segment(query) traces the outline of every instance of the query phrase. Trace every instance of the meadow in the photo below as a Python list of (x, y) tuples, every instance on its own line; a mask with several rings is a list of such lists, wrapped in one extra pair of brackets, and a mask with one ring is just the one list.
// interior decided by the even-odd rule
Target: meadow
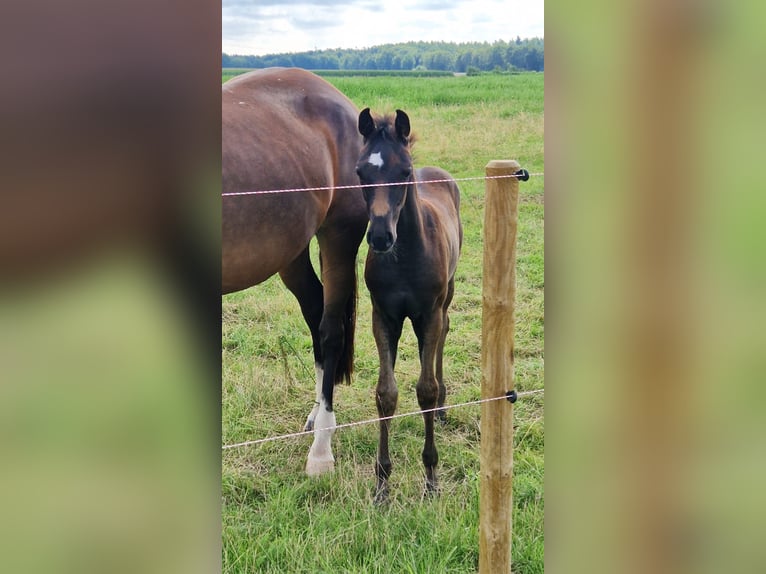
[[(333, 474), (310, 480), (303, 471), (311, 437), (305, 436), (222, 452), (223, 572), (320, 573), (470, 573), (478, 570), (479, 405), (448, 410), (446, 426), (436, 426), (441, 494), (435, 498), (423, 498), (423, 421), (419, 415), (392, 422), (391, 453), (393, 464), (390, 504), (381, 508), (372, 504), (378, 425), (373, 424), (337, 430), (333, 440), (337, 468)], [(374, 112), (407, 111), (417, 137), (414, 154), (415, 167), (436, 164), (458, 178), (482, 176), (488, 160), (515, 159), (532, 173), (544, 172), (543, 74), (513, 75), (493, 74), (465, 77), (367, 77), (333, 76), (327, 78), (360, 108), (371, 107)], [(223, 440), (226, 444), (299, 431), (313, 402), (314, 374), (310, 337), (295, 300), (275, 276), (263, 284), (222, 298)], [(460, 181), (464, 243), (458, 269), (444, 364), (448, 405), (480, 399), (483, 180)], [(535, 176), (520, 184), (516, 306), (515, 383), (517, 390), (544, 389), (544, 177)], [(543, 573), (544, 544), (544, 397), (539, 394), (521, 398), (514, 407), (513, 571), (519, 574)], [(371, 329), (369, 296), (362, 278), (367, 245), (362, 244), (358, 261), (359, 293), (355, 373), (352, 384), (337, 387), (334, 406), (339, 424), (377, 417), (373, 394), (379, 366)], [(417, 342), (407, 321), (400, 344), (396, 372), (399, 389), (398, 413), (418, 410), (414, 388), (419, 372)]]

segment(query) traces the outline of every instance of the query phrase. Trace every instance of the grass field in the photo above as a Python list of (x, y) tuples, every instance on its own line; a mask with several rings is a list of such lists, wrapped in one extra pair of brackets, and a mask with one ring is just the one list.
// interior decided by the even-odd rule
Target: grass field
[[(322, 573), (466, 573), (478, 570), (479, 406), (448, 410), (448, 425), (437, 428), (441, 495), (434, 499), (422, 499), (423, 472), (420, 454), (423, 444), (422, 416), (399, 419), (392, 424), (391, 455), (394, 464), (390, 505), (381, 509), (372, 504), (378, 425), (367, 425), (335, 432), (336, 473), (311, 480), (302, 473), (311, 437), (306, 436), (223, 452), (223, 563), (225, 572)], [(419, 138), (415, 148), (415, 166), (438, 165), (458, 177), (481, 176), (489, 159), (516, 159), (532, 173), (544, 171), (543, 74), (500, 75), (466, 77), (328, 77), (360, 108), (370, 106), (374, 113), (405, 109)], [(226, 444), (300, 430), (312, 405), (314, 382), (311, 342), (297, 304), (276, 277), (257, 287), (222, 298), (223, 440)], [(451, 329), (444, 352), (448, 404), (480, 399), (483, 181), (461, 182), (461, 211), (465, 234), (451, 314)], [(516, 389), (525, 390), (544, 388), (544, 189), (542, 176), (521, 184), (517, 271), (515, 365)], [(521, 398), (515, 407), (512, 569), (518, 574), (543, 573), (544, 449), (543, 395)], [(338, 424), (377, 417), (373, 395), (379, 366), (371, 331), (369, 294), (360, 279), (356, 367), (353, 384), (336, 388), (335, 408)], [(418, 410), (414, 389), (419, 370), (416, 338), (406, 322), (396, 369), (400, 413)], [(358, 266), (361, 279), (367, 245), (361, 245)]]
[[(395, 77), (440, 77), (453, 76), (454, 74), (448, 71), (422, 70), (413, 70), (409, 71), (403, 70), (397, 71), (375, 70), (325, 70), (314, 72), (326, 78), (335, 77), (386, 77), (390, 78)], [(240, 68), (224, 68), (222, 71), (222, 77), (224, 82), (230, 78), (251, 70)]]

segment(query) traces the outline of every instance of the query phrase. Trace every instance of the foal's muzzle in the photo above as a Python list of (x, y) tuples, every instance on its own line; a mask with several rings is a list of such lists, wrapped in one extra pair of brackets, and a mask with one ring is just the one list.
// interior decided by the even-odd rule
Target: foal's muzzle
[(389, 218), (375, 216), (372, 217), (367, 235), (367, 241), (374, 252), (381, 253), (385, 253), (391, 250), (396, 240)]
[(394, 242), (393, 234), (389, 231), (382, 231), (374, 234), (372, 230), (367, 232), (367, 241), (374, 251), (380, 253), (386, 253), (392, 249)]

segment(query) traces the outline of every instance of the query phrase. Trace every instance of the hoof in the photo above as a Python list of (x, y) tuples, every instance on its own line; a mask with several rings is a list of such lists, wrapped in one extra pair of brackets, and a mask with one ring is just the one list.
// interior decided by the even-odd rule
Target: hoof
[(424, 490), (424, 495), (426, 498), (430, 498), (435, 497), (439, 495), (439, 491), (438, 487), (430, 485), (426, 485), (426, 487)]
[(432, 479), (426, 479), (424, 491), (424, 498), (432, 498), (438, 496), (439, 492), (438, 482), (435, 477)]
[(315, 430), (314, 429), (314, 420), (312, 419), (308, 419), (305, 424), (303, 430), (307, 432)]
[(376, 506), (380, 506), (385, 505), (389, 502), (389, 492), (387, 487), (383, 489), (377, 489), (374, 497), (373, 502)]
[(329, 458), (308, 458), (305, 471), (308, 476), (319, 476), (323, 474), (329, 473), (334, 471), (334, 459), (331, 455)]

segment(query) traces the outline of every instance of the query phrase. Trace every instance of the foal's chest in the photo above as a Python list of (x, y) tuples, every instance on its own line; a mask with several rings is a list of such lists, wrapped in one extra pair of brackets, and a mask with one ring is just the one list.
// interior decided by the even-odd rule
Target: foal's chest
[(365, 274), (365, 280), (374, 302), (388, 314), (392, 316), (416, 318), (433, 305), (434, 300), (439, 298), (439, 292), (443, 283), (440, 279), (424, 272), (422, 268), (404, 266), (368, 265)]

